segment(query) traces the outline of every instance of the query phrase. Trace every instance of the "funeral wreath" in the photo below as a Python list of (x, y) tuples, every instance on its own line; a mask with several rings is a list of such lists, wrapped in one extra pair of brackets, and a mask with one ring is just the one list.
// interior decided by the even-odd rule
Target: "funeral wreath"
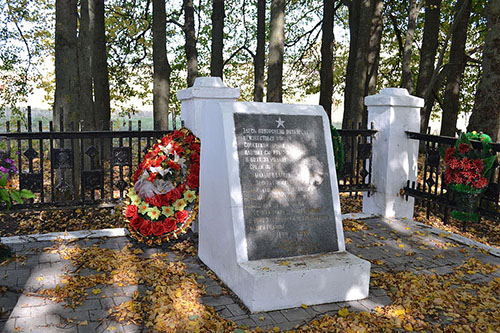
[(139, 165), (133, 176), (133, 185), (128, 194), (129, 202), (126, 208), (125, 215), (129, 221), (128, 226), (131, 236), (139, 241), (150, 245), (158, 244), (176, 237), (185, 232), (197, 215), (198, 207), (199, 168), (200, 154), (200, 141), (188, 129), (183, 128), (165, 136), (155, 144), (145, 156), (143, 161)]

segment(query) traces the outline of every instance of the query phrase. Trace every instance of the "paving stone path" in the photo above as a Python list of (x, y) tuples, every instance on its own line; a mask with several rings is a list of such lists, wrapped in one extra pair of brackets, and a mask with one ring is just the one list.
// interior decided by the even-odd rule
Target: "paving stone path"
[[(108, 309), (130, 299), (136, 290), (141, 290), (141, 286), (120, 287), (116, 286), (103, 286), (101, 295), (90, 295), (82, 305), (74, 309), (65, 308), (63, 304), (27, 295), (42, 288), (54, 288), (60, 281), (60, 274), (73, 268), (69, 260), (60, 259), (59, 254), (48, 254), (41, 250), (54, 244), (45, 241), (10, 244), (10, 248), (19, 256), (26, 256), (24, 263), (12, 262), (6, 266), (0, 266), (0, 286), (4, 292), (0, 299), (0, 329), (4, 332), (105, 332), (142, 332), (143, 328), (132, 325), (123, 325), (108, 318)], [(419, 273), (438, 274), (447, 274), (470, 257), (475, 257), (486, 263), (500, 264), (499, 252), (494, 250), (495, 256), (471, 244), (462, 244), (461, 238), (409, 221), (384, 220), (377, 217), (360, 221), (362, 228), (356, 228), (345, 231), (346, 245), (348, 251), (372, 262), (372, 271), (394, 271), (407, 270)], [(351, 311), (372, 311), (375, 307), (391, 304), (391, 300), (382, 289), (371, 288), (369, 298), (358, 301), (334, 303), (252, 314), (242, 307), (237, 299), (224, 291), (225, 287), (207, 275), (204, 267), (196, 257), (187, 257), (182, 259), (190, 271), (207, 277), (198, 281), (206, 287), (207, 294), (200, 299), (203, 304), (213, 306), (220, 315), (233, 321), (245, 328), (263, 328), (278, 327), (282, 330), (287, 330), (326, 314), (332, 315), (345, 306)], [(131, 241), (125, 237), (116, 237), (105, 239), (83, 239), (76, 242), (83, 247), (99, 242), (100, 246), (115, 249), (121, 249)], [(496, 276), (500, 276), (500, 270), (491, 275), (474, 274), (469, 278), (476, 282), (487, 282)], [(164, 250), (148, 249), (145, 256)], [(82, 321), (87, 325), (79, 325)]]

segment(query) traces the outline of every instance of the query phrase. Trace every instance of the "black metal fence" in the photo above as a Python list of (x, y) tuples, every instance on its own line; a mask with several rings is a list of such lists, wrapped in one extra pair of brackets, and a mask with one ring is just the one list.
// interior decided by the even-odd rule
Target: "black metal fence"
[[(41, 210), (57, 208), (72, 208), (89, 206), (108, 207), (117, 205), (122, 200), (131, 181), (133, 173), (145, 154), (156, 141), (175, 128), (167, 130), (141, 130), (141, 121), (129, 121), (125, 130), (113, 130), (113, 123), (110, 124), (110, 130), (87, 131), (83, 123), (71, 123), (65, 127), (62, 118), (57, 130), (51, 120), (48, 125), (39, 120), (37, 126), (32, 125), (31, 108), (28, 108), (27, 121), (23, 126), (20, 120), (13, 124), (8, 121), (0, 132), (0, 161), (9, 158), (14, 159), (19, 173), (12, 176), (12, 187), (31, 190), (36, 197), (21, 204), (14, 204), (12, 210), (24, 209)], [(371, 140), (376, 130), (352, 129), (338, 130), (344, 142), (346, 159), (342, 173), (339, 177), (339, 188), (341, 192), (349, 192), (356, 195), (360, 192), (373, 190), (371, 183), (371, 161), (372, 147)], [(0, 210), (6, 209), (0, 205)], [(70, 130), (63, 131), (64, 127)]]
[[(427, 219), (432, 214), (440, 215), (447, 224), (450, 210), (456, 206), (455, 200), (448, 190), (444, 180), (444, 173), (445, 167), (441, 157), (441, 152), (447, 148), (455, 145), (457, 138), (418, 133), (416, 132), (406, 132), (409, 138), (417, 140), (425, 146), (422, 158), (424, 159), (423, 163), (419, 163), (420, 167), (416, 183), (408, 181), (404, 189), (406, 197), (410, 196), (415, 198), (426, 207)], [(489, 184), (481, 200), (479, 210), (480, 215), (496, 221), (500, 221), (500, 200), (499, 196), (500, 182), (500, 168), (497, 160), (494, 165)], [(491, 145), (495, 152), (500, 153), (500, 143), (496, 143)], [(473, 142), (474, 147), (480, 149), (482, 146), (480, 142)], [(466, 228), (465, 222), (462, 227)]]
[(342, 139), (344, 146), (344, 154), (345, 158), (344, 165), (342, 172), (338, 175), (339, 187), (339, 192), (348, 192), (357, 196), (359, 192), (369, 192), (375, 190), (371, 182), (372, 176), (371, 160), (372, 158), (372, 140), (377, 131), (373, 129), (373, 124), (371, 129), (354, 128), (354, 126), (350, 129), (339, 129), (338, 131)]
[[(110, 124), (110, 130), (86, 131), (83, 122), (69, 124), (69, 131), (56, 130), (51, 120), (48, 125), (48, 130), (43, 127), (47, 125), (39, 121), (36, 129), (33, 128), (30, 109), (28, 109), (27, 122), (23, 127), (21, 121), (11, 124), (8, 120), (5, 124), (5, 131), (0, 133), (0, 160), (10, 157), (16, 162), (18, 174), (12, 176), (12, 187), (31, 190), (37, 197), (22, 204), (16, 204), (11, 208), (16, 209), (26, 208), (35, 210), (66, 207), (97, 206), (110, 206), (115, 205), (124, 198), (125, 191), (129, 186), (133, 172), (142, 160), (144, 155), (155, 142), (171, 130), (142, 130), (140, 121), (129, 121), (127, 130), (113, 130), (113, 123)], [(58, 128), (65, 128), (62, 119)]]

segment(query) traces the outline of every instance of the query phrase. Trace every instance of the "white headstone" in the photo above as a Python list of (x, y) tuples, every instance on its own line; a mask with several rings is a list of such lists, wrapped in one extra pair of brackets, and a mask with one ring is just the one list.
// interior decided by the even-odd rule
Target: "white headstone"
[(342, 227), (339, 197), (329, 123), (325, 111), (319, 106), (290, 105), (275, 103), (207, 102), (203, 104), (202, 122), (203, 131), (200, 178), (199, 258), (228, 285), (252, 312), (274, 310), (299, 306), (360, 299), (368, 296), (370, 263), (346, 252)]

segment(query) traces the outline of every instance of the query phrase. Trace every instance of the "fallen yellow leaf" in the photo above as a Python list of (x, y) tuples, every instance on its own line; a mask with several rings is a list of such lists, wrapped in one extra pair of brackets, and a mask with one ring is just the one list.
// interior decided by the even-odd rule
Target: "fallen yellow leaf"
[(343, 317), (347, 316), (349, 313), (348, 309), (344, 307), (343, 309), (342, 307), (342, 309), (338, 311), (338, 315), (342, 316)]
[(95, 295), (97, 295), (101, 293), (101, 289), (100, 288), (96, 288), (92, 290), (92, 293)]

